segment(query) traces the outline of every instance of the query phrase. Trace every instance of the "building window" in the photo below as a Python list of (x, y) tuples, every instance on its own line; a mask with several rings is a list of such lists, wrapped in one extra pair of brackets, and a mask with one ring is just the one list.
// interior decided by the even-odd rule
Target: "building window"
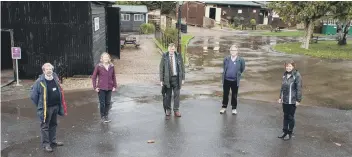
[(130, 21), (130, 14), (121, 14), (121, 20), (124, 21)]
[(238, 13), (241, 14), (242, 12), (241, 8), (240, 10), (239, 8)]
[(144, 19), (144, 18), (143, 14), (135, 14), (134, 17), (134, 21), (143, 21)]

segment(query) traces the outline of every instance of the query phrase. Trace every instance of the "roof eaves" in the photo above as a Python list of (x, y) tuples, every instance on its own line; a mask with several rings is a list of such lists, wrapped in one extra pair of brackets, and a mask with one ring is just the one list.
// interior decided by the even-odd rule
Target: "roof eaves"
[(148, 8), (144, 5), (135, 6), (127, 5), (113, 5), (113, 7), (119, 7), (121, 10), (121, 12), (130, 13), (148, 13)]
[(94, 3), (100, 4), (101, 5), (105, 5), (103, 4), (107, 5), (111, 5), (115, 4), (115, 1), (91, 1)]
[[(261, 5), (257, 3), (255, 3), (251, 1), (242, 1), (247, 3), (242, 3), (241, 5), (241, 1), (204, 1), (205, 4), (212, 4), (227, 5), (231, 5), (244, 6), (248, 6), (261, 7)], [(253, 4), (250, 4), (251, 3)]]

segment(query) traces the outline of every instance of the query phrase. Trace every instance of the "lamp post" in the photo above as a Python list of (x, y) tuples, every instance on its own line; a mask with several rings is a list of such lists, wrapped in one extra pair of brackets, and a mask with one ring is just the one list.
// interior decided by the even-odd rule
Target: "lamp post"
[(178, 27), (178, 37), (177, 48), (177, 52), (181, 53), (181, 42), (180, 44), (181, 40), (181, 8), (183, 4), (183, 1), (178, 1), (178, 23), (177, 21)]

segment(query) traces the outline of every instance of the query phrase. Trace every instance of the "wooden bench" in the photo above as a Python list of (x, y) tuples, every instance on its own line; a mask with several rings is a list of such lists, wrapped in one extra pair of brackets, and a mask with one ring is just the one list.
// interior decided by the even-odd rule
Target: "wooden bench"
[(318, 43), (319, 37), (320, 36), (313, 36), (312, 34), (311, 41), (314, 43)]
[(277, 32), (281, 32), (281, 30), (282, 32), (281, 27), (275, 27), (271, 29), (271, 32), (274, 32), (272, 31)]

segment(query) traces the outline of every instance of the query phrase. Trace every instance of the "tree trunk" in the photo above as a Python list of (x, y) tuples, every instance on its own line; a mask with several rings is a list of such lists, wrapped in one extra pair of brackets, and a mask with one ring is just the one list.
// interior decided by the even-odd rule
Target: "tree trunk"
[(347, 39), (346, 39), (349, 29), (351, 22), (347, 22), (349, 23), (346, 23), (345, 27), (340, 31), (339, 32), (338, 45), (346, 45), (347, 43)]
[(305, 28), (304, 39), (303, 37), (301, 48), (308, 49), (309, 49), (309, 45), (311, 37), (313, 31), (313, 27), (314, 25), (313, 21), (309, 21), (305, 22)]

